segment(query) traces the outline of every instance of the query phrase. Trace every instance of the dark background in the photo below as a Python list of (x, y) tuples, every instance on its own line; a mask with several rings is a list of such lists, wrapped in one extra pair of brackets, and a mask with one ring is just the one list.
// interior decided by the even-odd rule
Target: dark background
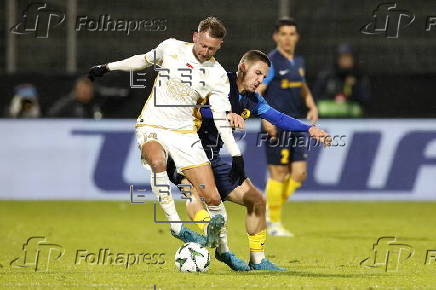
[[(2, 21), (0, 29), (0, 109), (3, 113), (13, 95), (13, 88), (19, 83), (32, 83), (37, 87), (43, 114), (51, 104), (71, 90), (75, 77), (85, 74), (90, 66), (120, 59), (147, 52), (163, 40), (170, 37), (191, 41), (193, 31), (200, 20), (209, 15), (220, 17), (229, 29), (223, 48), (218, 52), (217, 58), (226, 70), (235, 70), (240, 57), (248, 49), (260, 49), (267, 52), (274, 48), (271, 36), (273, 25), (278, 16), (278, 1), (224, 1), (121, 1), (90, 1), (78, 0), (78, 15), (85, 15), (96, 19), (103, 14), (110, 14), (112, 19), (150, 19), (167, 18), (167, 30), (163, 32), (133, 32), (129, 35), (123, 32), (77, 32), (77, 73), (69, 74), (65, 72), (66, 54), (66, 24), (50, 30), (49, 39), (38, 39), (31, 35), (16, 35), (17, 73), (6, 73), (5, 37), (8, 32), (5, 22), (5, 1), (0, 1), (0, 13)], [(305, 1), (295, 0), (291, 2), (290, 15), (296, 18), (301, 36), (296, 53), (305, 57), (309, 86), (313, 85), (317, 73), (333, 62), (336, 45), (342, 42), (349, 42), (358, 53), (359, 65), (368, 75), (371, 81), (371, 98), (366, 117), (389, 118), (425, 118), (436, 117), (435, 83), (436, 79), (436, 27), (431, 31), (425, 32), (427, 16), (436, 16), (436, 1), (396, 1), (398, 8), (407, 10), (416, 16), (415, 21), (408, 27), (401, 30), (399, 39), (390, 39), (380, 35), (365, 35), (360, 32), (361, 27), (370, 22), (373, 10), (384, 1), (327, 1), (319, 0)], [(129, 98), (109, 100), (104, 109), (106, 118), (132, 118), (137, 116), (148, 93), (142, 89), (131, 89)], [(113, 73), (96, 84), (110, 86), (129, 87), (129, 75), (124, 73)], [(66, 1), (47, 1), (50, 8), (66, 12)], [(31, 1), (18, 0), (17, 5), (17, 21), (21, 19), (20, 14)], [(154, 77), (153, 71), (148, 71), (147, 78)]]

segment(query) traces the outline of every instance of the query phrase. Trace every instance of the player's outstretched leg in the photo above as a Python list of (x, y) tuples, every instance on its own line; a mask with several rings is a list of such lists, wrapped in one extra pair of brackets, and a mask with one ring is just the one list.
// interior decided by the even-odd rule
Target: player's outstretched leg
[[(249, 271), (250, 269), (248, 265), (244, 261), (239, 258), (232, 252), (230, 250), (228, 246), (227, 231), (226, 225), (221, 229), (220, 238), (220, 242), (218, 246), (215, 251), (215, 256), (217, 260), (222, 262), (229, 266), (232, 270), (237, 271)], [(225, 224), (227, 224), (227, 213), (223, 203), (221, 203), (223, 210), (225, 220)]]
[(164, 149), (157, 141), (150, 141), (142, 144), (142, 157), (151, 168), (152, 169), (151, 178), (151, 184), (152, 190), (156, 197), (168, 220), (169, 221), (175, 221), (175, 223), (170, 223), (171, 234), (177, 238), (185, 242), (195, 242), (205, 246), (207, 242), (205, 237), (198, 234), (187, 228), (182, 224), (179, 216), (176, 210), (174, 201), (171, 192), (170, 181), (166, 171), (166, 158)]
[(268, 234), (272, 236), (293, 237), (294, 235), (283, 227), (282, 222), (282, 208), (289, 197), (301, 184), (296, 183), (289, 175), (290, 171), (289, 165), (269, 165), (268, 167), (270, 178), (268, 179), (266, 187), (267, 205)]
[(247, 179), (243, 183), (243, 184), (231, 192), (228, 197), (229, 200), (246, 207), (247, 209), (246, 224), (246, 228), (248, 236), (250, 252), (250, 261), (249, 266), (251, 270), (259, 270), (282, 271), (286, 269), (278, 267), (269, 261), (265, 256), (266, 228), (266, 202), (263, 194)]
[[(172, 229), (171, 232), (173, 236), (179, 239), (185, 243), (192, 242), (197, 243), (203, 246), (207, 246), (207, 238), (204, 236), (197, 233), (186, 227), (182, 224), (179, 232), (177, 232)], [(177, 173), (174, 161), (171, 157), (168, 157), (166, 166), (167, 172), (169, 176), (173, 183), (176, 182), (175, 184), (179, 184), (178, 178), (177, 177)]]
[(224, 227), (225, 221), (224, 217), (226, 213), (216, 186), (214, 176), (211, 168), (209, 164), (204, 165), (183, 170), (185, 176), (193, 186), (196, 191), (198, 192), (199, 196), (203, 198), (211, 217), (208, 225), (206, 229), (207, 233), (207, 243), (209, 247), (215, 248), (219, 246), (221, 230)]
[[(215, 256), (217, 260), (222, 262), (229, 266), (232, 270), (237, 271), (249, 271), (250, 269), (247, 263), (246, 263), (235, 255), (233, 252), (231, 252), (228, 245), (227, 232), (226, 225), (221, 230), (220, 234), (220, 238), (219, 245), (215, 251)], [(189, 199), (186, 203), (187, 212), (189, 216), (193, 221), (197, 221), (196, 225), (203, 231), (207, 231), (207, 229), (205, 221), (209, 221), (210, 219), (209, 213), (204, 208), (203, 204), (194, 189), (190, 202)], [(227, 222), (227, 214), (224, 207), (225, 219)]]
[(239, 258), (232, 252), (230, 250), (225, 252), (219, 252), (218, 247), (215, 251), (215, 257), (217, 260), (222, 262), (229, 266), (232, 270), (237, 271), (249, 271), (250, 269), (249, 265), (245, 262)]
[(177, 234), (173, 231), (171, 231), (172, 235), (185, 243), (192, 242), (197, 243), (203, 246), (207, 246), (207, 239), (205, 236), (201, 235), (182, 225), (180, 232)]
[(170, 181), (166, 171), (166, 154), (161, 144), (156, 141), (148, 141), (142, 145), (141, 149), (142, 159), (150, 166), (152, 171), (151, 176), (151, 188), (156, 197), (168, 220), (169, 221), (175, 221), (175, 223), (170, 223), (170, 227), (172, 232), (179, 234), (182, 228), (182, 224), (179, 216), (176, 210), (174, 201), (171, 194)]

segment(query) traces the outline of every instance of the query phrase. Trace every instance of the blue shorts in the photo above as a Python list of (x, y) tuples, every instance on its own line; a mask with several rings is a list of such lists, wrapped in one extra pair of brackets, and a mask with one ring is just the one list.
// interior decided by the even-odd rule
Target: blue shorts
[[(236, 188), (243, 183), (246, 178), (241, 178), (233, 183), (230, 177), (230, 173), (232, 168), (232, 165), (224, 160), (219, 155), (214, 158), (210, 160), (215, 179), (215, 183), (219, 193), (222, 201), (225, 201), (228, 195)], [(175, 167), (174, 162), (169, 155), (167, 165), (167, 171), (169, 178), (172, 183), (176, 185), (180, 184), (184, 176), (178, 173), (177, 172)]]
[(308, 156), (308, 143), (311, 141), (306, 132), (298, 132), (284, 131), (278, 130), (278, 138), (273, 141), (268, 137), (266, 144), (262, 144), (265, 148), (266, 152), (267, 162), (268, 165), (288, 165), (295, 161), (306, 161)]

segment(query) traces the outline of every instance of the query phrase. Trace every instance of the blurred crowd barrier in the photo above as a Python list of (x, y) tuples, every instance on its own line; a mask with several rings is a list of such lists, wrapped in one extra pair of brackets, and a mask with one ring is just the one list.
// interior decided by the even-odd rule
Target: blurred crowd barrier
[[(87, 70), (80, 74), (60, 74), (20, 73), (1, 76), (0, 89), (0, 115), (4, 118), (36, 117), (40, 118), (59, 117), (71, 118), (80, 116), (73, 116), (69, 114), (53, 114), (54, 108), (68, 98), (72, 100), (78, 87), (78, 82), (86, 76)], [(434, 82), (436, 74), (395, 75), (388, 74), (369, 75), (371, 98), (365, 105), (364, 111), (355, 117), (380, 118), (436, 118), (436, 105), (434, 95)], [(114, 118), (136, 118), (139, 114), (147, 97), (149, 96), (156, 73), (151, 68), (143, 75), (115, 72), (109, 74), (93, 83), (84, 84), (91, 87), (92, 95), (91, 102), (84, 107), (90, 107), (91, 113), (83, 115), (83, 118), (101, 119)], [(31, 96), (31, 100), (36, 101), (40, 112), (36, 115), (11, 115), (11, 109), (14, 99), (24, 84), (24, 88), (29, 85), (33, 88), (24, 91), (23, 96), (19, 98), (25, 104), (27, 93), (32, 90), (35, 96)], [(317, 81), (316, 75), (309, 75), (307, 79), (309, 85), (313, 90), (316, 98), (316, 92), (315, 88)], [(327, 111), (325, 99), (315, 99), (322, 110)], [(335, 108), (340, 109), (344, 112), (343, 116), (351, 116), (347, 113), (350, 108), (339, 106)]]

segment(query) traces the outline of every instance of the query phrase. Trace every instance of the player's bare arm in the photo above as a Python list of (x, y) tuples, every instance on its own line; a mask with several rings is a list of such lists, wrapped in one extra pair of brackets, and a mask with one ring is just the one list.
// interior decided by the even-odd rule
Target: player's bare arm
[(308, 83), (303, 83), (301, 94), (305, 101), (306, 107), (308, 108), (307, 119), (311, 121), (313, 123), (311, 124), (316, 124), (318, 120), (318, 109), (314, 100), (311, 92), (307, 84)]

